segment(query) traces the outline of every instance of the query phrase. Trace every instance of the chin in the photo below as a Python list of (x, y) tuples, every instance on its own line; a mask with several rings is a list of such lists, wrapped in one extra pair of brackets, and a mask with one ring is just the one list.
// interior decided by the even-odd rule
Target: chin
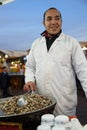
[(53, 36), (57, 34), (58, 33), (50, 33), (51, 36)]

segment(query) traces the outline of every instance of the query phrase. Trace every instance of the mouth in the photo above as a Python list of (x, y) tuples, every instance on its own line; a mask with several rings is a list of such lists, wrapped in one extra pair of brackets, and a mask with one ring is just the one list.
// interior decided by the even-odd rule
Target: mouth
[(59, 28), (56, 26), (51, 26), (53, 27), (49, 27), (52, 29), (54, 29), (52, 30)]
[(50, 30), (51, 31), (54, 33), (58, 31), (58, 27), (51, 27)]

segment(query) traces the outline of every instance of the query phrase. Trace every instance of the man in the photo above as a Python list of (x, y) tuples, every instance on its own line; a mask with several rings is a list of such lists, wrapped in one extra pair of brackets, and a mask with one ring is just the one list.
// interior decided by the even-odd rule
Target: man
[(10, 84), (10, 79), (8, 74), (8, 70), (6, 66), (3, 66), (2, 68), (2, 72), (0, 74), (0, 88), (2, 89), (3, 93), (3, 98), (5, 98), (9, 96), (8, 89), (8, 88)]
[(56, 98), (57, 102), (54, 113), (57, 115), (62, 114), (68, 115), (68, 116), (77, 114), (76, 113), (77, 100), (77, 96), (76, 79), (75, 81), (76, 74), (82, 85), (85, 92), (87, 98), (87, 62), (84, 54), (77, 40), (67, 35), (62, 32), (62, 17), (60, 12), (55, 8), (49, 8), (44, 14), (43, 19), (43, 23), (46, 29), (41, 35), (43, 35), (41, 37), (34, 41), (26, 64), (25, 77), (25, 82), (24, 89), (29, 89), (33, 90), (37, 89), (39, 93), (44, 95), (47, 96), (51, 96)]

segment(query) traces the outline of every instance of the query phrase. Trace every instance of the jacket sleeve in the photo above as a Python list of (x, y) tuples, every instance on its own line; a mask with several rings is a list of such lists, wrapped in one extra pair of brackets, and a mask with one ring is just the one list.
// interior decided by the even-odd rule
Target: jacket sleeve
[(36, 82), (35, 81), (35, 62), (33, 54), (33, 47), (32, 47), (27, 57), (27, 61), (25, 65), (25, 83), (29, 82), (30, 81)]
[(81, 84), (87, 98), (87, 61), (85, 56), (81, 48), (80, 44), (76, 41), (74, 41), (74, 45), (72, 51), (72, 62), (75, 72), (77, 76), (80, 81)]

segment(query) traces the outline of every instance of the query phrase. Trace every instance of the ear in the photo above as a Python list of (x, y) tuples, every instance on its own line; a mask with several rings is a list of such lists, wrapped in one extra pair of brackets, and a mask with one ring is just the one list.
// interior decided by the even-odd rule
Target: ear
[(61, 22), (62, 24), (62, 20), (61, 18)]
[(43, 21), (43, 25), (45, 26), (45, 21)]

